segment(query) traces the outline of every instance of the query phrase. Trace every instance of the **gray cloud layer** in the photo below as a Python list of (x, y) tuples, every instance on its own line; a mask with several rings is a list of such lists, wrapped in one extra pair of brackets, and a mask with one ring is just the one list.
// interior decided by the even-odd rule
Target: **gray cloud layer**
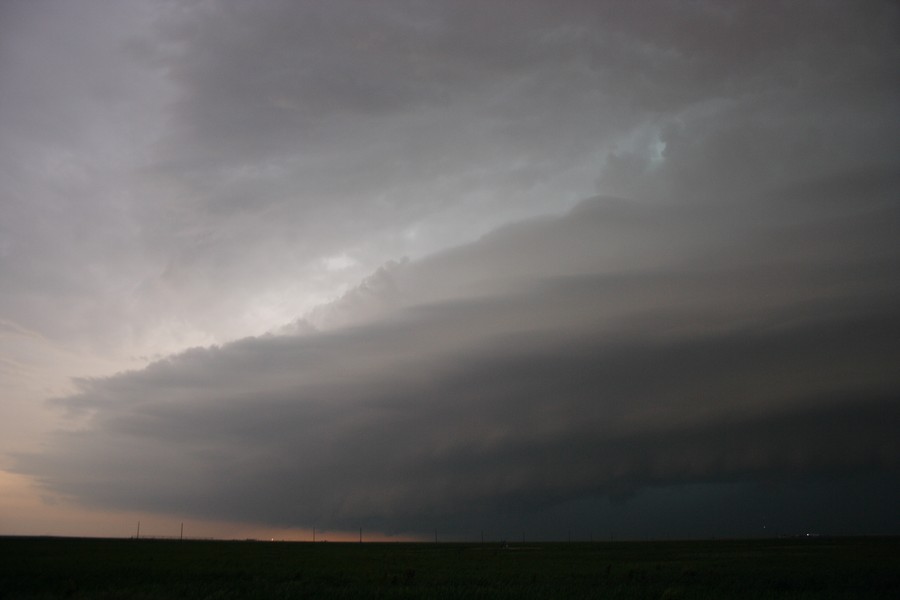
[[(220, 339), (257, 332), (260, 321), (305, 310), (391, 258), (422, 255), (474, 238), (507, 221), (535, 214), (561, 212), (596, 192), (648, 198), (726, 198), (784, 182), (893, 166), (900, 137), (896, 117), (897, 9), (887, 1), (852, 6), (824, 3), (679, 3), (521, 2), (269, 2), (160, 3), (5, 3), (0, 58), (1, 239), (2, 309), (7, 319), (53, 338), (110, 347), (127, 338), (142, 352), (157, 338), (194, 330), (194, 339)], [(344, 253), (355, 267), (337, 275), (322, 268), (322, 259)]]
[[(585, 203), (568, 216), (510, 226), (470, 246), (383, 270), (333, 308), (336, 315), (367, 304), (377, 307), (367, 320), (316, 333), (250, 338), (215, 348), (191, 350), (139, 371), (81, 383), (82, 392), (60, 403), (86, 419), (83, 430), (55, 435), (45, 453), (22, 458), (20, 467), (59, 491), (98, 505), (188, 512), (287, 525), (350, 527), (360, 524), (398, 530), (477, 526), (514, 505), (527, 512), (596, 493), (616, 497), (647, 487), (738, 481), (779, 481), (871, 471), (896, 474), (900, 464), (896, 427), (899, 420), (900, 288), (900, 247), (892, 233), (900, 223), (898, 204), (832, 198), (830, 216), (813, 209), (768, 225), (739, 214), (696, 220), (686, 208), (658, 214), (604, 198)], [(601, 257), (629, 246), (663, 248), (605, 264)], [(827, 198), (794, 196), (792, 202), (828, 202)]]
[[(17, 467), (55, 491), (92, 505), (178, 512), (279, 524), (405, 530), (566, 521), (576, 513), (613, 518), (632, 505), (646, 524), (672, 506), (688, 506), (696, 523), (713, 498), (743, 498), (725, 522), (756, 504), (797, 517), (817, 494), (832, 494), (834, 511), (816, 507), (823, 523), (849, 532), (861, 511), (876, 530), (898, 531), (898, 423), (900, 163), (899, 11), (895, 3), (735, 2), (546, 3), (535, 2), (225, 2), (107, 10), (89, 2), (76, 20), (67, 4), (10, 4), (0, 22), (0, 151), (5, 199), (0, 208), (3, 317), (13, 325), (58, 338), (115, 340), (168, 328), (244, 334), (261, 321), (247, 318), (262, 305), (290, 315), (366, 272), (375, 272), (347, 294), (269, 335), (183, 352), (132, 372), (79, 382), (79, 392), (55, 403), (71, 412), (73, 430), (50, 435), (42, 451), (18, 455)], [(559, 217), (580, 198), (602, 193)]]

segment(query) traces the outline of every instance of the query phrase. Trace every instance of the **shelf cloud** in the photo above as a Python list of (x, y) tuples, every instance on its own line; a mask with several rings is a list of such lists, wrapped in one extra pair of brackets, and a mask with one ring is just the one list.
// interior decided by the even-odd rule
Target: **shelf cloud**
[[(476, 242), (417, 261), (388, 265), (292, 333), (249, 338), (210, 348), (195, 348), (132, 372), (80, 382), (78, 394), (54, 401), (83, 420), (82, 429), (55, 434), (44, 452), (22, 457), (19, 466), (59, 492), (99, 506), (186, 512), (282, 525), (350, 528), (362, 524), (399, 532), (491, 522), (510, 503), (539, 515), (542, 507), (587, 496), (621, 497), (654, 486), (840, 476), (859, 471), (897, 473), (900, 457), (895, 425), (900, 417), (900, 376), (894, 368), (900, 355), (899, 247), (892, 233), (900, 223), (896, 204), (835, 201), (827, 218), (816, 207), (766, 224), (732, 211), (697, 222), (690, 207), (646, 211), (613, 198), (585, 201), (568, 215), (511, 225)], [(861, 265), (859, 252), (880, 256)]]
[(900, 424), (900, 118), (900, 10), (896, 2), (448, 1), (83, 2), (4, 2), (0, 8), (0, 432), (0, 467), (62, 505), (196, 517), (280, 527), (354, 529), (413, 534), (488, 530), (552, 537), (573, 526), (631, 536), (750, 535), (807, 528), (837, 533), (899, 533)]

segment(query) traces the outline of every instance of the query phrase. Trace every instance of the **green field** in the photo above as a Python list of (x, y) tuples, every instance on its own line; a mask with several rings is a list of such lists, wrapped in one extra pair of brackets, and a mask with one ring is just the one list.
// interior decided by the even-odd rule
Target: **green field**
[(88, 598), (93, 599), (210, 598), (586, 598), (900, 598), (900, 538), (793, 539), (781, 540), (577, 543), (475, 544), (229, 542), (219, 541), (134, 540), (0, 537), (0, 598)]

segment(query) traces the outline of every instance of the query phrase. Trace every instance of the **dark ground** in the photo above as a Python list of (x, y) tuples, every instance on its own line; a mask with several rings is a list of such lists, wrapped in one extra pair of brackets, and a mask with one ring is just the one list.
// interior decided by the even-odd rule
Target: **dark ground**
[(93, 599), (224, 598), (732, 598), (900, 598), (900, 538), (864, 538), (648, 542), (565, 543), (492, 544), (320, 543), (195, 541), (0, 537), (0, 599), (81, 598)]

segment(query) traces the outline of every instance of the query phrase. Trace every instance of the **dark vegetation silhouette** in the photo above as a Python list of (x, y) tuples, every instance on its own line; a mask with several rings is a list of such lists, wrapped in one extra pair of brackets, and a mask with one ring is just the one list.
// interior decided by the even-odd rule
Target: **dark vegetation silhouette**
[(900, 588), (900, 538), (843, 538), (638, 542), (528, 542), (528, 546), (511, 542), (465, 543), (362, 543), (260, 542), (139, 539), (15, 538), (0, 538), (0, 595), (3, 599), (72, 598), (330, 598), (337, 597), (398, 598), (730, 598), (747, 599), (872, 598), (895, 599)]

